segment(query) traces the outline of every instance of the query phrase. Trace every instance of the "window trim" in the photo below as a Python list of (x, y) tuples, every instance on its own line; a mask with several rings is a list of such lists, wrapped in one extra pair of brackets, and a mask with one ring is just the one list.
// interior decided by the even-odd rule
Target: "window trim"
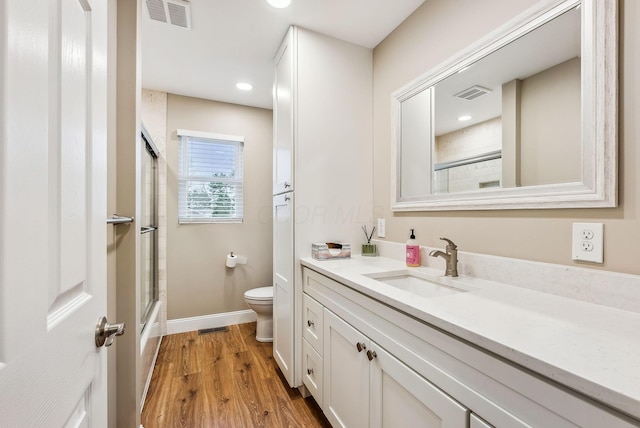
[[(244, 137), (242, 136), (181, 129), (177, 129), (177, 134), (179, 141), (178, 180), (178, 224), (205, 224), (228, 223), (242, 223), (244, 219)], [(181, 217), (181, 200), (183, 184), (185, 180), (194, 181), (181, 173), (183, 165), (180, 160), (184, 153), (180, 153), (183, 148), (183, 140), (185, 138), (203, 139), (225, 141), (232, 143), (237, 143), (240, 147), (241, 154), (240, 165), (242, 166), (239, 178), (233, 179), (233, 182), (240, 182), (243, 191), (242, 202), (242, 216), (238, 218), (225, 217), (219, 218), (212, 217), (202, 218), (197, 218)], [(222, 181), (227, 181), (223, 178)]]

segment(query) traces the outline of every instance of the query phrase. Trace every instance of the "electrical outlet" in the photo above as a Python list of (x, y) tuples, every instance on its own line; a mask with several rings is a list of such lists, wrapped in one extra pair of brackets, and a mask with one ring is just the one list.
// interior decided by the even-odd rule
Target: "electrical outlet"
[(385, 238), (386, 232), (385, 219), (383, 218), (378, 218), (377, 223), (377, 237), (380, 238)]
[(572, 256), (573, 260), (588, 261), (598, 263), (603, 263), (603, 223), (573, 223), (572, 246)]
[(594, 235), (594, 232), (590, 229), (583, 229), (582, 232), (582, 238), (585, 240), (589, 240), (593, 239)]

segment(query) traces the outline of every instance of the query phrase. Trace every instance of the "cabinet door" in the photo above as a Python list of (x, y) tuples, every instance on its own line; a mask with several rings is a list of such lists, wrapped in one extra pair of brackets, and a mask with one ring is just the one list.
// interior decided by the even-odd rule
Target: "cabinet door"
[(294, 285), (293, 266), (294, 262), (293, 255), (293, 220), (292, 216), (293, 194), (274, 196), (273, 227), (274, 246), (273, 251), (273, 284), (274, 288), (273, 311), (273, 351), (274, 357), (290, 386), (294, 387), (293, 382), (294, 369), (293, 365), (294, 351)]
[(273, 189), (273, 195), (293, 191), (293, 174), (294, 126), (293, 118), (294, 86), (294, 70), (293, 66), (295, 58), (294, 38), (295, 28), (291, 27), (287, 34), (275, 58), (274, 99), (273, 122), (274, 120)]
[(345, 322), (330, 311), (325, 308), (324, 319), (324, 380), (323, 411), (334, 428), (341, 427), (353, 428), (360, 427), (369, 427), (369, 363), (366, 356), (366, 351), (368, 347), (368, 338)]
[(470, 428), (494, 428), (494, 427), (474, 414), (471, 414), (470, 421)]
[(372, 342), (367, 356), (371, 359), (370, 370), (370, 386), (371, 390), (370, 419), (372, 428), (392, 428), (400, 426), (432, 428), (453, 428), (466, 427), (470, 411), (384, 350)]

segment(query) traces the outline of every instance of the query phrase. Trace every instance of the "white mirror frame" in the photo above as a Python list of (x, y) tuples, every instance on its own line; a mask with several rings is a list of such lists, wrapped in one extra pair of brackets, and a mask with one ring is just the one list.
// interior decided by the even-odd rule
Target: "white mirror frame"
[[(392, 108), (392, 165), (391, 205), (393, 211), (421, 211), (575, 208), (617, 207), (617, 132), (618, 86), (618, 31), (617, 0), (544, 0), (457, 55), (416, 79), (393, 93), (391, 98)], [(582, 56), (581, 61), (582, 83), (582, 181), (578, 182), (535, 186), (489, 189), (471, 192), (430, 195), (418, 199), (401, 197), (399, 164), (401, 145), (401, 103), (405, 100), (513, 41), (524, 34), (578, 5), (582, 7)], [(429, 168), (433, 174), (433, 164)]]

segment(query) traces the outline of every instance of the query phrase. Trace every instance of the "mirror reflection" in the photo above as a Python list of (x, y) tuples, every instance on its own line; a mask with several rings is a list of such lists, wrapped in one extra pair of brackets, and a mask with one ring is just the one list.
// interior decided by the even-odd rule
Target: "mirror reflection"
[(428, 195), (478, 191), (500, 187), (516, 187), (578, 182), (582, 181), (581, 132), (581, 11), (579, 6), (567, 11), (499, 49), (463, 68), (453, 67), (449, 75), (422, 91), (401, 101), (400, 110), (401, 148), (398, 161), (401, 199), (409, 200)]

